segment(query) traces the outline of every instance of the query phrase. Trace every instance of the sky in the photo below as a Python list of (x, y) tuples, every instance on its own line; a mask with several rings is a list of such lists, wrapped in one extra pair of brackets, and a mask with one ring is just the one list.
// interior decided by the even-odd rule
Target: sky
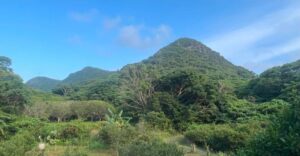
[(0, 2), (0, 56), (6, 56), (12, 59), (14, 71), (26, 81), (36, 76), (44, 76), (62, 80), (71, 73), (79, 70), (86, 66), (92, 66), (107, 70), (118, 70), (127, 64), (138, 62), (151, 56), (161, 48), (181, 37), (193, 38), (205, 44), (219, 53), (234, 64), (242, 66), (258, 74), (271, 67), (294, 61), (300, 59), (300, 0), (294, 0), (121, 0), (108, 1), (92, 0), (11, 0)]

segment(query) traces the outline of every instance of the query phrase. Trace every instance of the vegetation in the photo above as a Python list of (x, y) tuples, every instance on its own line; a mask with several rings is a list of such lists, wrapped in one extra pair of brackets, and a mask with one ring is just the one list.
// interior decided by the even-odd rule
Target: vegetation
[(32, 79), (27, 82), (26, 81), (26, 85), (27, 85), (31, 87), (42, 91), (51, 92), (55, 87), (59, 85), (60, 81), (58, 80), (53, 79), (45, 77), (36, 77)]
[(260, 102), (263, 101), (269, 101), (275, 98), (278, 98), (283, 99), (290, 102), (294, 100), (293, 98), (300, 94), (299, 82), (300, 84), (300, 60), (293, 63), (286, 64), (282, 66), (272, 68), (264, 72), (257, 78), (249, 82), (249, 84), (244, 87), (240, 92), (240, 95), (244, 97), (253, 97), (253, 100)]
[[(45, 78), (36, 78), (24, 85), (20, 77), (15, 74), (11, 68), (11, 60), (6, 57), (0, 56), (0, 156), (17, 156), (60, 155), (77, 156), (95, 155), (146, 156), (155, 155), (160, 156), (205, 155), (246, 155), (299, 155), (300, 137), (299, 99), (300, 87), (300, 61), (269, 69), (258, 76), (245, 69), (234, 65), (201, 43), (192, 39), (182, 38), (161, 49), (153, 56), (139, 63), (127, 65), (117, 72), (110, 72), (88, 67), (71, 75), (63, 81), (58, 81)], [(44, 92), (35, 89), (45, 90)]]

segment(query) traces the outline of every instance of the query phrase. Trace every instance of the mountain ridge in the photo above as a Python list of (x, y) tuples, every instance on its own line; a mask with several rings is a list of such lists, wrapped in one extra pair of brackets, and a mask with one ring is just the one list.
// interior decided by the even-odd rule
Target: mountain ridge
[(128, 67), (143, 64), (147, 66), (147, 68), (157, 70), (158, 75), (163, 75), (176, 70), (184, 70), (189, 69), (194, 70), (203, 74), (209, 75), (209, 77), (217, 79), (230, 79), (231, 82), (237, 79), (241, 79), (242, 81), (247, 80), (254, 78), (255, 74), (243, 67), (234, 65), (229, 61), (227, 60), (217, 52), (213, 50), (204, 44), (194, 39), (184, 37), (178, 39), (166, 46), (157, 51), (156, 53), (146, 59), (136, 63), (132, 64), (128, 64), (122, 67), (120, 71), (109, 71), (98, 68), (88, 66), (76, 72), (69, 74), (70, 75), (59, 83), (65, 85), (80, 84), (89, 81), (99, 79), (103, 79), (108, 78), (110, 74), (125, 71)]
[(26, 85), (32, 87), (32, 88), (48, 92), (53, 91), (51, 90), (61, 85), (75, 85), (89, 81), (100, 78), (105, 78), (109, 76), (109, 74), (114, 73), (111, 71), (107, 71), (99, 68), (88, 66), (86, 67), (85, 67), (80, 70), (70, 74), (64, 79), (62, 80), (57, 80), (50, 78), (42, 76), (38, 76), (31, 79), (26, 82)]

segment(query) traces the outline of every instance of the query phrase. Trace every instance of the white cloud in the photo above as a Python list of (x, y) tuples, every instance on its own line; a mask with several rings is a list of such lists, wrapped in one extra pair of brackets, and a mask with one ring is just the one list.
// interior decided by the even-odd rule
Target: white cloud
[(159, 44), (169, 37), (171, 33), (171, 28), (168, 26), (163, 24), (159, 26), (154, 28), (149, 28), (142, 25), (131, 25), (123, 26), (120, 31), (119, 37), (119, 41), (122, 45), (133, 48), (147, 48), (158, 45)]
[(269, 60), (275, 57), (276, 57), (287, 54), (296, 52), (300, 54), (300, 35), (299, 38), (294, 39), (285, 43), (281, 45), (267, 48), (265, 51), (267, 51), (267, 53), (262, 53), (257, 55), (255, 59), (251, 62), (261, 62)]
[(108, 30), (111, 29), (115, 28), (120, 24), (122, 20), (121, 17), (117, 16), (119, 17), (110, 18), (106, 18), (103, 20), (103, 24), (104, 28)]
[[(208, 45), (217, 51), (221, 52), (225, 57), (236, 63), (241, 65), (245, 65), (249, 67), (255, 71), (260, 71), (272, 65), (272, 59), (292, 53), (299, 52), (300, 48), (300, 11), (298, 3), (288, 7), (279, 11), (272, 13), (260, 18), (256, 21), (248, 25), (235, 30), (230, 32), (225, 33), (221, 35), (217, 35), (214, 37), (207, 40)], [(268, 65), (262, 65), (268, 61)], [(260, 69), (255, 68), (256, 66)]]
[(79, 22), (89, 22), (93, 20), (98, 13), (98, 10), (96, 9), (91, 9), (85, 12), (74, 12), (74, 11), (69, 13), (69, 17), (73, 20)]

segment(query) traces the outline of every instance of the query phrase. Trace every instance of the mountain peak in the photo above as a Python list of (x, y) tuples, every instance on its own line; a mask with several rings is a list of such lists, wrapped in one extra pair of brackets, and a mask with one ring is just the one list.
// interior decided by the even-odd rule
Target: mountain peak
[(233, 83), (235, 79), (241, 79), (248, 80), (254, 77), (253, 73), (242, 67), (236, 66), (227, 60), (222, 56), (218, 52), (214, 51), (202, 43), (194, 39), (188, 38), (180, 38), (165, 47), (161, 49), (155, 54), (142, 62), (142, 63), (152, 67), (150, 69), (159, 69), (160, 75), (164, 75), (177, 70), (193, 70), (197, 72), (208, 76), (215, 79), (216, 78), (231, 80)]
[(60, 82), (60, 80), (56, 80), (51, 78), (39, 76), (40, 77), (37, 77), (33, 78), (26, 82), (26, 85), (36, 89), (44, 91), (49, 92), (57, 86)]
[(207, 49), (211, 50), (211, 49), (202, 43), (196, 40), (191, 38), (183, 37), (184, 38), (180, 38), (175, 41), (169, 45), (178, 46), (186, 49), (193, 50), (200, 50)]
[(92, 80), (99, 78), (101, 78), (106, 77), (112, 73), (112, 72), (97, 68), (88, 66), (81, 70), (74, 73), (72, 73), (65, 79), (63, 81), (64, 84), (76, 84), (81, 83)]

